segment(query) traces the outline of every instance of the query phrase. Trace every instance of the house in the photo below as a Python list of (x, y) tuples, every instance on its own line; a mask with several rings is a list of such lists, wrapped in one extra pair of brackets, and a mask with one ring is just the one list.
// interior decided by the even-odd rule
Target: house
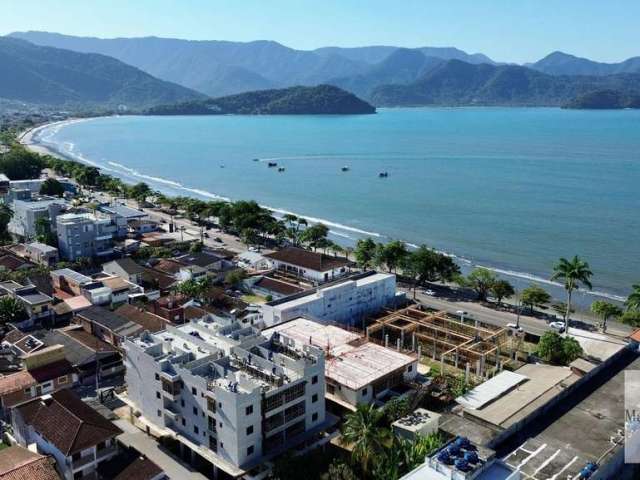
[(113, 239), (117, 231), (115, 226), (108, 217), (102, 217), (92, 213), (69, 213), (57, 217), (56, 225), (59, 253), (62, 258), (69, 261), (74, 261), (80, 258), (104, 257), (113, 254)]
[(122, 480), (163, 480), (168, 478), (162, 469), (151, 460), (140, 453), (132, 447), (124, 448), (121, 444), (118, 455), (107, 461), (101, 463), (98, 467), (98, 476), (103, 479)]
[(245, 286), (255, 293), (265, 296), (270, 296), (275, 299), (281, 298), (300, 293), (305, 290), (303, 288), (295, 284), (271, 277), (261, 275), (261, 276), (250, 277), (244, 281)]
[(185, 305), (191, 300), (181, 295), (169, 295), (157, 299), (147, 305), (147, 309), (171, 323), (176, 324), (180, 324), (184, 323), (185, 317)]
[(0, 480), (61, 480), (55, 469), (55, 460), (51, 457), (39, 454), (21, 446), (17, 445), (0, 450)]
[(82, 289), (83, 285), (93, 282), (91, 278), (73, 270), (68, 268), (64, 268), (62, 269), (54, 270), (50, 272), (52, 282), (54, 289), (65, 292), (71, 295), (82, 295)]
[(27, 270), (32, 268), (35, 266), (26, 256), (26, 247), (22, 244), (18, 244), (10, 246), (4, 248), (0, 248), (0, 271), (6, 271)]
[(110, 344), (118, 347), (126, 337), (139, 334), (143, 329), (140, 325), (100, 306), (94, 306), (81, 312), (75, 317), (75, 321), (82, 326), (85, 331)]
[(98, 464), (115, 456), (118, 451), (116, 437), (123, 432), (110, 421), (102, 416), (69, 390), (65, 390), (34, 399), (13, 409), (12, 422), (13, 430), (17, 440), (23, 445), (36, 444), (39, 451), (55, 458), (58, 471), (65, 480), (72, 480), (95, 475)]
[(204, 275), (220, 280), (224, 278), (224, 273), (234, 266), (222, 257), (215, 254), (209, 251), (204, 250), (200, 252), (187, 254), (176, 258), (177, 261), (184, 265), (179, 271), (180, 280), (186, 280), (194, 278), (199, 278)]
[(124, 374), (124, 366), (122, 357), (117, 348), (88, 333), (79, 326), (71, 326), (60, 329), (42, 331), (37, 334), (41, 342), (48, 346), (63, 345), (65, 358), (76, 370), (78, 376), (77, 380), (80, 385), (95, 385), (103, 381), (111, 379)]
[(59, 260), (58, 249), (46, 244), (38, 242), (27, 243), (25, 250), (27, 258), (38, 264), (46, 266), (54, 266)]
[(18, 372), (10, 374), (0, 378), (0, 407), (5, 415), (9, 408), (23, 403), (41, 395), (72, 387), (77, 382), (77, 376), (72, 366), (66, 359), (64, 355), (64, 347), (60, 345), (47, 347), (23, 357), (24, 369)]
[(15, 324), (20, 328), (29, 328), (38, 323), (51, 320), (52, 316), (52, 306), (53, 298), (40, 292), (35, 286), (31, 285), (24, 286), (14, 281), (8, 281), (4, 282), (0, 282), (0, 295), (3, 293), (15, 299), (23, 305), (27, 314), (27, 318)]
[(143, 218), (144, 219), (134, 219), (128, 222), (128, 226), (129, 232), (137, 236), (157, 231), (159, 228), (159, 224), (157, 221)]
[(395, 275), (375, 272), (371, 271), (357, 274), (292, 295), (277, 299), (260, 306), (263, 321), (266, 326), (272, 326), (299, 317), (304, 316), (327, 322), (335, 322), (349, 326), (360, 325), (365, 317), (378, 312), (386, 307), (393, 306), (398, 299)]
[(108, 274), (120, 277), (132, 283), (137, 284), (141, 282), (144, 269), (132, 259), (128, 256), (123, 258), (117, 259), (106, 263), (102, 265), (102, 270)]
[(115, 313), (141, 326), (145, 330), (153, 333), (164, 330), (169, 322), (163, 318), (151, 312), (140, 306), (129, 304), (124, 304), (115, 310)]
[(143, 293), (143, 289), (138, 285), (130, 282), (118, 276), (100, 276), (98, 279), (103, 285), (111, 290), (111, 305), (114, 306), (129, 302), (131, 296)]
[(58, 325), (64, 323), (68, 323), (75, 314), (92, 306), (91, 301), (84, 296), (80, 295), (67, 298), (52, 307), (55, 314), (55, 324)]
[(11, 350), (16, 356), (23, 357), (32, 353), (44, 347), (45, 344), (32, 335), (23, 332), (16, 328), (12, 328), (5, 336), (2, 342), (2, 346)]
[(236, 258), (239, 267), (248, 269), (257, 270), (267, 270), (273, 267), (272, 266), (271, 262), (260, 253), (247, 250), (247, 251), (240, 253)]
[(143, 267), (142, 280), (141, 284), (145, 290), (145, 294), (149, 290), (158, 290), (162, 293), (169, 292), (178, 282), (176, 278), (161, 271), (159, 271), (153, 268)]
[(287, 247), (287, 248), (265, 255), (265, 257), (271, 261), (273, 268), (287, 275), (304, 278), (316, 284), (327, 282), (343, 276), (349, 273), (351, 262), (343, 257), (337, 257), (311, 251), (296, 247)]

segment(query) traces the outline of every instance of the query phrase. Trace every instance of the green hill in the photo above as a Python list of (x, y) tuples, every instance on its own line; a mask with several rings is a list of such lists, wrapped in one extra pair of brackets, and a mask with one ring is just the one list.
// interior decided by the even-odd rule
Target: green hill
[(165, 105), (151, 108), (146, 113), (150, 115), (204, 115), (227, 114), (366, 114), (376, 113), (374, 107), (350, 93), (332, 85), (321, 85), (313, 87), (304, 87), (300, 86), (283, 89), (261, 90), (213, 99), (170, 105)]
[(37, 46), (26, 41), (7, 37), (0, 37), (0, 63), (3, 73), (0, 77), (0, 98), (35, 104), (76, 107), (115, 107), (123, 105), (133, 109), (159, 104), (205, 98), (203, 95), (178, 85), (157, 79), (138, 69), (125, 64), (120, 61), (103, 55), (79, 53), (56, 48)]
[(573, 109), (613, 109), (636, 108), (640, 108), (640, 95), (627, 95), (618, 91), (610, 90), (599, 90), (578, 96), (563, 107)]

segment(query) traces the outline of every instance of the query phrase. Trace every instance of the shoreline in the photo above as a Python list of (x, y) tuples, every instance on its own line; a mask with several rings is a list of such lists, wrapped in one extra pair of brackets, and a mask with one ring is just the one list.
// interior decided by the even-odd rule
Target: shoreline
[[(19, 135), (19, 142), (27, 148), (38, 153), (51, 155), (58, 158), (94, 166), (128, 183), (135, 183), (139, 181), (150, 182), (159, 191), (172, 195), (176, 195), (176, 190), (186, 191), (186, 196), (192, 196), (212, 200), (234, 201), (233, 200), (201, 189), (187, 187), (176, 181), (172, 181), (147, 175), (114, 162), (108, 162), (116, 168), (110, 168), (96, 163), (82, 156), (63, 151), (39, 139), (38, 134), (43, 130), (56, 126), (62, 128), (66, 125), (103, 118), (107, 118), (111, 116), (100, 116), (96, 117), (75, 118), (39, 125), (28, 130)], [(516, 283), (517, 290), (532, 284), (546, 285), (557, 292), (551, 292), (554, 301), (565, 301), (564, 297), (557, 293), (563, 289), (562, 285), (535, 274), (513, 270), (507, 266), (497, 267), (485, 265), (491, 262), (480, 262), (471, 260), (446, 251), (435, 249), (441, 253), (453, 258), (465, 274), (477, 267), (487, 268), (502, 277), (506, 277)], [(382, 241), (390, 237), (383, 234), (355, 228), (310, 215), (300, 215), (285, 209), (260, 204), (260, 206), (272, 212), (277, 217), (290, 213), (305, 219), (311, 223), (322, 223), (330, 227), (355, 233), (362, 238), (370, 237)], [(575, 298), (577, 309), (589, 313), (589, 306), (592, 301), (599, 299), (621, 303), (625, 298), (621, 295), (600, 291), (579, 290)], [(358, 239), (330, 230), (330, 234), (339, 245), (346, 246), (353, 246)], [(416, 248), (416, 244), (402, 240), (410, 248)]]

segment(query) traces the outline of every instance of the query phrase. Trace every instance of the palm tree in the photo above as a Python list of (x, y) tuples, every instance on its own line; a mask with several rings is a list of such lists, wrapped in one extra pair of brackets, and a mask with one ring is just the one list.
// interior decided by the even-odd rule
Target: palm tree
[(617, 317), (623, 314), (622, 309), (612, 303), (601, 300), (597, 300), (592, 303), (590, 308), (592, 312), (602, 318), (602, 331), (606, 333), (607, 320), (611, 317)]
[(567, 304), (564, 317), (565, 327), (565, 333), (568, 333), (569, 322), (571, 307), (571, 300), (573, 291), (583, 285), (589, 289), (593, 288), (590, 279), (593, 274), (587, 262), (581, 259), (576, 255), (570, 261), (565, 258), (560, 258), (553, 268), (554, 272), (551, 278), (552, 281), (557, 280), (564, 280), (564, 287), (567, 292)]
[(628, 310), (640, 310), (640, 284), (633, 284), (632, 287), (632, 291), (625, 302), (625, 305)]
[(354, 460), (360, 463), (362, 470), (366, 477), (370, 470), (372, 460), (383, 453), (391, 433), (381, 425), (384, 416), (384, 412), (372, 405), (359, 404), (355, 412), (347, 415), (341, 430), (342, 438), (342, 442), (352, 447), (352, 456)]

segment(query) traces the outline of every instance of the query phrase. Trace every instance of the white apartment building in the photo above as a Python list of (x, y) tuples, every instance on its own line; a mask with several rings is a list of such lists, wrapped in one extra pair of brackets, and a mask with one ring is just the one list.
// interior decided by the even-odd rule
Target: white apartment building
[(267, 303), (261, 306), (262, 318), (266, 328), (299, 317), (309, 317), (320, 321), (335, 322), (349, 326), (359, 325), (365, 316), (375, 313), (386, 307), (393, 306), (398, 299), (398, 295), (396, 291), (396, 277), (392, 274), (365, 272), (329, 284), (276, 300)]
[(127, 395), (124, 399), (134, 411), (142, 415), (154, 430), (170, 435), (180, 443), (181, 454), (201, 465), (203, 460), (211, 464), (214, 475), (223, 471), (235, 478), (250, 478), (263, 462), (302, 442), (314, 441), (326, 428), (324, 396), (324, 358), (322, 350), (310, 345), (296, 346), (292, 340), (278, 334), (268, 339), (251, 327), (243, 327), (234, 320), (206, 318), (153, 334), (146, 332), (136, 338), (125, 340)]

